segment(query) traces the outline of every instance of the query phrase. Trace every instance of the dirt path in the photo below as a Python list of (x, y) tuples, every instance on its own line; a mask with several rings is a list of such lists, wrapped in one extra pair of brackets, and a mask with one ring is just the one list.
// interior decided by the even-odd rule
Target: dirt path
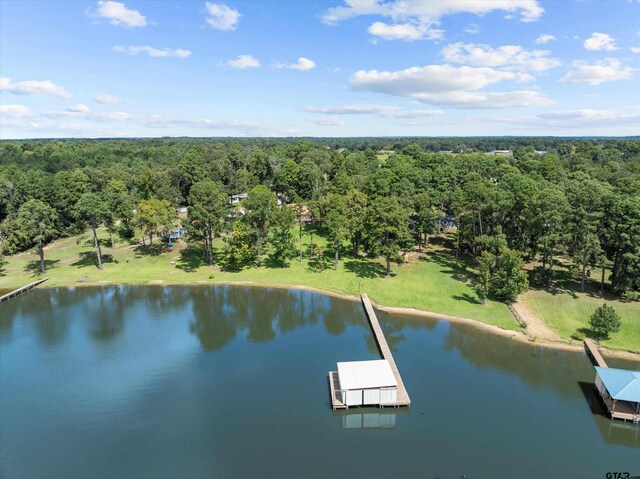
[(529, 337), (539, 339), (550, 341), (562, 341), (562, 338), (554, 331), (547, 326), (542, 319), (537, 316), (524, 302), (518, 301), (512, 305), (515, 310), (519, 314), (526, 324), (526, 333)]

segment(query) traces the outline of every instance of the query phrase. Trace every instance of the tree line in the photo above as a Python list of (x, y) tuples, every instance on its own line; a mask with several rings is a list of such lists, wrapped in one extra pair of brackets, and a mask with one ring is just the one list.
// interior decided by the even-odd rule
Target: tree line
[[(392, 263), (402, 261), (402, 253), (414, 247), (422, 248), (439, 228), (439, 220), (446, 215), (455, 219), (455, 254), (471, 256), (477, 264), (476, 291), (481, 300), (489, 296), (511, 300), (528, 287), (528, 279), (550, 288), (560, 259), (569, 264), (584, 291), (586, 279), (596, 272), (602, 289), (608, 287), (611, 293), (636, 298), (640, 287), (640, 143), (636, 140), (584, 140), (551, 138), (373, 139), (181, 139), (74, 141), (0, 141), (0, 240), (4, 254), (12, 254), (36, 246), (40, 252), (40, 268), (46, 268), (42, 248), (51, 240), (91, 228), (99, 268), (102, 249), (95, 230), (105, 225), (113, 243), (114, 235), (139, 239), (146, 247), (177, 224), (176, 207), (187, 206), (186, 226), (191, 241), (201, 243), (204, 260), (211, 265), (218, 259), (229, 270), (263, 264), (266, 254), (275, 265), (284, 266), (302, 251), (293, 233), (294, 225), (309, 215), (314, 228), (325, 236), (337, 269), (341, 254), (383, 257), (388, 274)], [(229, 206), (229, 194), (249, 193), (240, 210)], [(524, 274), (523, 265), (532, 261), (539, 265), (531, 276)], [(223, 238), (224, 248), (216, 257), (213, 241)], [(512, 149), (512, 154), (486, 154), (492, 149)], [(323, 257), (324, 252), (319, 247), (311, 256)]]

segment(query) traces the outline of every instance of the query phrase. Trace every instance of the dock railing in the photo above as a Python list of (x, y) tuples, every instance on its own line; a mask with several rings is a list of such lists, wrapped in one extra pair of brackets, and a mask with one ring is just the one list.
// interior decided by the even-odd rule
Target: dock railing
[(44, 278), (37, 281), (28, 284), (22, 287), (8, 293), (0, 297), (0, 304), (1, 304), (8, 300), (32, 289), (41, 284), (50, 278)]

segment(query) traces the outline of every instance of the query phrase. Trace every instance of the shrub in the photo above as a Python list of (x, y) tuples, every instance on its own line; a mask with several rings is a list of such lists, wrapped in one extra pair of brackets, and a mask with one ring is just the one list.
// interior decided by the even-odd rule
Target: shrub
[(604, 304), (595, 310), (589, 321), (591, 328), (599, 335), (605, 338), (608, 338), (610, 333), (617, 332), (619, 331), (621, 322), (620, 317), (616, 312), (613, 307)]

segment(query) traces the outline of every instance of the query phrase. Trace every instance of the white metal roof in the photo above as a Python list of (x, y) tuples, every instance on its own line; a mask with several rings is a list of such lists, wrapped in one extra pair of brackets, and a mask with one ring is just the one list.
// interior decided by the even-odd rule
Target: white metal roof
[(338, 372), (341, 389), (359, 389), (389, 387), (397, 387), (397, 381), (387, 360), (371, 360), (369, 361), (363, 361), (341, 362), (337, 363)]

